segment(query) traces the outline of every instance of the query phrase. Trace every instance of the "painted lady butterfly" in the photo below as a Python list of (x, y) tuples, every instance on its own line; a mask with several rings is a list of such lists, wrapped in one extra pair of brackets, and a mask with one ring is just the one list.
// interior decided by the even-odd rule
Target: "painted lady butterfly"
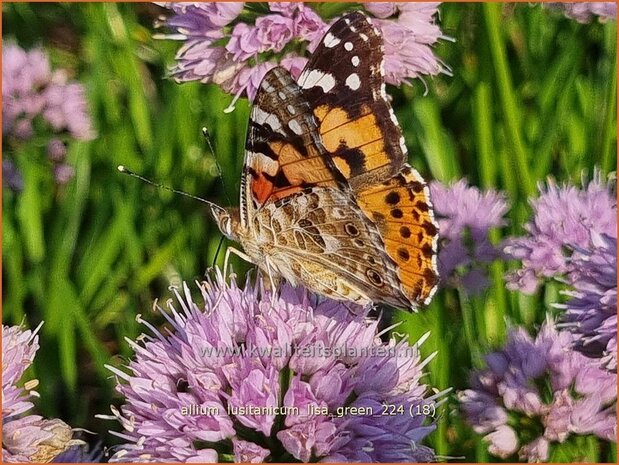
[(214, 206), (212, 210), (220, 229), (226, 236), (242, 245), (247, 259), (271, 276), (284, 278), (294, 285), (303, 285), (314, 292), (339, 300), (353, 301), (361, 304), (380, 303), (415, 310), (419, 305), (429, 303), (437, 284), (436, 252), (438, 233), (426, 184), (419, 174), (406, 163), (407, 151), (397, 120), (386, 96), (383, 66), (383, 43), (380, 34), (364, 14), (357, 12), (341, 18), (327, 32), (297, 82), (281, 67), (274, 68), (263, 79), (251, 110), (242, 178), (240, 209), (226, 209)]

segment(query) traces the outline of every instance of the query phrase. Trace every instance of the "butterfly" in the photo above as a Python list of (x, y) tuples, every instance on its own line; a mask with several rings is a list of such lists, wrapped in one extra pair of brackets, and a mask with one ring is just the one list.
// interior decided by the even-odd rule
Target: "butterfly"
[(242, 245), (245, 258), (272, 277), (285, 279), (295, 286), (302, 285), (314, 292), (341, 301), (381, 304), (414, 310), (430, 301), (436, 289), (438, 278), (436, 259), (438, 232), (426, 183), (418, 173), (406, 163), (407, 149), (395, 115), (388, 100), (384, 80), (383, 43), (381, 35), (364, 13), (354, 12), (336, 21), (324, 36), (297, 81), (282, 67), (276, 67), (267, 73), (260, 84), (250, 115), (238, 208), (210, 207), (222, 234)]

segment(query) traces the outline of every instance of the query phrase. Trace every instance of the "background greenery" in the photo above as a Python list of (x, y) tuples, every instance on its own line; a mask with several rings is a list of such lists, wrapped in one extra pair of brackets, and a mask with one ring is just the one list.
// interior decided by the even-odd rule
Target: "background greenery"
[[(154, 298), (168, 299), (170, 285), (200, 278), (213, 263), (221, 236), (201, 203), (159, 190), (117, 173), (118, 163), (174, 187), (226, 205), (236, 205), (248, 110), (244, 100), (231, 115), (222, 112), (232, 99), (213, 86), (196, 83), (176, 84), (165, 77), (179, 43), (153, 39), (153, 22), (163, 10), (147, 4), (51, 4), (3, 3), (3, 41), (14, 40), (26, 49), (41, 44), (49, 53), (55, 67), (68, 68), (85, 86), (98, 136), (94, 141), (70, 144), (68, 157), (77, 174), (66, 187), (55, 188), (44, 154), (45, 143), (35, 140), (10, 154), (25, 177), (25, 189), (19, 196), (3, 189), (3, 323), (34, 326), (45, 320), (32, 375), (40, 379), (38, 408), (41, 413), (102, 434), (118, 425), (93, 418), (96, 413), (108, 413), (113, 399), (113, 380), (103, 363), (119, 364), (132, 354), (123, 337), (135, 338), (143, 329), (134, 321), (139, 312), (152, 321), (160, 321), (151, 309)], [(512, 206), (509, 226), (493, 239), (523, 232), (522, 226), (530, 212), (527, 197), (536, 193), (536, 184), (550, 175), (559, 180), (580, 183), (582, 173), (591, 175), (596, 165), (606, 174), (616, 167), (616, 23), (582, 25), (531, 4), (472, 4), (442, 4), (440, 23), (445, 34), (454, 38), (435, 47), (436, 54), (453, 69), (453, 76), (441, 75), (422, 82), (389, 91), (415, 166), (427, 178), (447, 182), (465, 176), (473, 185), (507, 191)], [(472, 298), (456, 290), (439, 292), (427, 312), (414, 315), (395, 313), (413, 339), (430, 329), (432, 336), (422, 349), (428, 354), (438, 349), (438, 356), (429, 364), (427, 382), (438, 388), (464, 389), (470, 368), (480, 366), (483, 354), (503, 341), (509, 324), (525, 324), (532, 329), (543, 320), (549, 302), (560, 300), (556, 285), (547, 285), (533, 298), (506, 291), (502, 277), (509, 264), (497, 263), (491, 267), (492, 285), (486, 294)], [(478, 436), (463, 424), (453, 397), (442, 413), (431, 442), (439, 454), (474, 461), (492, 460)], [(573, 444), (584, 461), (616, 461), (616, 450), (587, 437)], [(206, 125), (213, 139), (215, 155), (208, 151), (199, 130)], [(233, 264), (240, 275), (249, 267), (238, 260)], [(217, 162), (224, 176), (218, 178)]]

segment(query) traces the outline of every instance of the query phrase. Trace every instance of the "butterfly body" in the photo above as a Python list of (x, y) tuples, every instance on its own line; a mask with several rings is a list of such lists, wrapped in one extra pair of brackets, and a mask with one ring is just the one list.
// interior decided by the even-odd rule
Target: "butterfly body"
[(212, 208), (220, 229), (225, 235), (241, 244), (249, 259), (271, 277), (281, 278), (331, 298), (363, 304), (380, 303), (411, 309), (428, 302), (437, 286), (436, 245), (438, 232), (432, 213), (427, 186), (419, 174), (405, 163), (406, 146), (386, 96), (382, 71), (382, 38), (364, 14), (353, 13), (336, 22), (325, 36), (297, 82), (283, 68), (274, 68), (263, 78), (251, 112), (241, 184), (240, 209)]

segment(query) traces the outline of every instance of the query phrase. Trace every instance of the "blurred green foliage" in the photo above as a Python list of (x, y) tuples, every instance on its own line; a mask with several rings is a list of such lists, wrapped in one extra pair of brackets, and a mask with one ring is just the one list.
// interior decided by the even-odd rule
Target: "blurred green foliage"
[[(113, 381), (103, 364), (132, 355), (124, 337), (134, 338), (143, 330), (134, 320), (139, 312), (152, 321), (161, 321), (151, 310), (153, 300), (169, 298), (169, 285), (199, 279), (213, 263), (221, 236), (203, 204), (139, 182), (116, 172), (120, 164), (165, 184), (225, 205), (236, 205), (249, 105), (241, 100), (232, 114), (222, 112), (232, 99), (214, 86), (197, 83), (177, 84), (165, 77), (179, 43), (153, 39), (153, 22), (162, 11), (156, 5), (111, 3), (57, 4), (3, 3), (3, 41), (12, 40), (27, 49), (39, 45), (48, 51), (54, 66), (68, 69), (86, 88), (98, 138), (69, 145), (69, 160), (77, 174), (66, 187), (55, 188), (47, 166), (32, 156), (45, 148), (35, 142), (11, 154), (22, 172), (26, 187), (19, 196), (3, 189), (3, 323), (35, 326), (44, 319), (33, 375), (41, 379), (39, 409), (44, 414), (102, 434), (118, 425), (93, 418), (96, 413), (108, 413), (113, 399)], [(445, 34), (455, 40), (443, 40), (434, 51), (454, 72), (389, 90), (410, 150), (412, 163), (427, 178), (447, 182), (465, 176), (471, 184), (507, 191), (512, 207), (504, 235), (519, 234), (530, 212), (527, 199), (547, 177), (579, 183), (583, 174), (591, 176), (596, 165), (605, 173), (616, 169), (616, 23), (582, 25), (532, 4), (443, 4), (439, 21)], [(557, 299), (557, 287), (547, 286), (537, 295), (529, 298), (506, 290), (502, 278), (508, 264), (497, 262), (491, 267), (492, 287), (483, 296), (471, 297), (456, 291), (440, 291), (427, 311), (413, 315), (398, 312), (393, 317), (404, 322), (397, 331), (411, 334), (412, 340), (429, 330), (433, 333), (422, 349), (428, 354), (438, 349), (438, 355), (428, 366), (430, 384), (438, 388), (464, 389), (469, 369), (480, 365), (483, 354), (503, 340), (509, 323), (533, 326), (543, 320), (549, 302)], [(463, 424), (454, 399), (444, 409), (431, 442), (439, 454), (479, 461), (490, 460), (478, 436)], [(582, 447), (583, 461), (616, 461), (616, 450), (595, 446)], [(211, 155), (200, 133), (207, 126), (216, 152)], [(250, 266), (233, 258), (234, 269), (242, 276)]]

